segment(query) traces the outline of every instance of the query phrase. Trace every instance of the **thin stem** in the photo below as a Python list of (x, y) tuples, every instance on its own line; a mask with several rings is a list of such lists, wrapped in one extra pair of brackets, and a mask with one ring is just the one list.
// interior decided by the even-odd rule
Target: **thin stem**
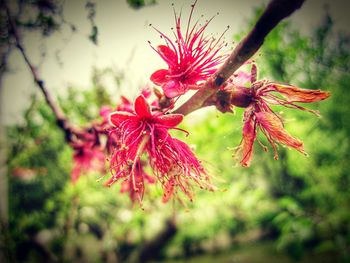
[(71, 125), (63, 112), (58, 105), (54, 101), (45, 85), (44, 81), (39, 77), (36, 67), (32, 63), (26, 53), (19, 34), (17, 28), (16, 24), (11, 15), (9, 7), (5, 3), (6, 14), (7, 14), (10, 32), (14, 37), (17, 49), (19, 50), (25, 62), (29, 68), (33, 77), (34, 81), (41, 91), (44, 96), (46, 102), (53, 112), (56, 118), (57, 125), (65, 132), (66, 141), (71, 142), (73, 139), (73, 135), (77, 135), (82, 132)]
[(226, 61), (218, 70), (203, 86), (198, 92), (193, 95), (190, 99), (177, 109), (174, 113), (179, 113), (185, 115), (203, 107), (207, 106), (205, 102), (212, 96), (213, 96), (219, 87), (241, 66), (250, 58), (255, 54), (262, 45), (266, 36), (276, 27), (279, 22), (290, 15), (295, 11), (300, 8), (304, 1), (305, 0), (272, 0), (267, 7), (251, 31), (237, 46)]

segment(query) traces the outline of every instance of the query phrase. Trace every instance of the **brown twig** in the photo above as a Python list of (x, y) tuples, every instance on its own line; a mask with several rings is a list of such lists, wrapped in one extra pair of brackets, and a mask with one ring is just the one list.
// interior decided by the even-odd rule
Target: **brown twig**
[(68, 120), (63, 112), (58, 105), (54, 101), (45, 85), (44, 81), (39, 77), (36, 67), (32, 64), (27, 54), (26, 53), (16, 26), (16, 24), (11, 15), (10, 9), (7, 5), (3, 3), (6, 10), (10, 32), (9, 33), (14, 37), (16, 46), (20, 52), (25, 62), (30, 69), (33, 77), (34, 81), (41, 91), (44, 96), (46, 102), (53, 112), (56, 118), (56, 122), (59, 127), (64, 131), (66, 140), (68, 142), (72, 142), (74, 135), (78, 135), (81, 134), (81, 131), (74, 127)]
[(213, 96), (219, 87), (241, 66), (256, 53), (263, 43), (265, 38), (274, 27), (276, 27), (279, 22), (290, 15), (295, 11), (300, 8), (304, 1), (305, 0), (272, 0), (267, 7), (251, 31), (237, 46), (226, 61), (218, 70), (213, 77), (208, 80), (198, 92), (194, 94), (191, 98), (176, 110), (175, 113), (186, 115), (200, 108), (207, 106), (205, 102), (212, 96)]

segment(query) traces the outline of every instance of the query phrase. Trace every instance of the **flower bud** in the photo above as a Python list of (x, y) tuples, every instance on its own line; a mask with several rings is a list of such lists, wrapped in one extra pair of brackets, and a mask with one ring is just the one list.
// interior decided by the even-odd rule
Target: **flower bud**
[(252, 93), (250, 88), (242, 87), (232, 86), (231, 93), (231, 98), (230, 103), (235, 106), (243, 108), (246, 108), (251, 104), (252, 100)]

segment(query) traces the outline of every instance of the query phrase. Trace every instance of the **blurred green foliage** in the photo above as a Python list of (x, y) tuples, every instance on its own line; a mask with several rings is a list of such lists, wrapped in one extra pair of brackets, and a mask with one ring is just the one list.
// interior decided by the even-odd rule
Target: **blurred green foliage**
[[(10, 192), (10, 237), (9, 248), (14, 259), (20, 261), (106, 262), (127, 261), (135, 259), (147, 240), (151, 240), (165, 228), (165, 221), (175, 215), (178, 229), (171, 242), (161, 247), (153, 259), (158, 260), (187, 258), (193, 255), (215, 253), (259, 241), (274, 245), (251, 250), (252, 256), (247, 262), (263, 255), (269, 263), (272, 256), (279, 262), (290, 262), (283, 255), (279, 261), (277, 255), (286, 254), (294, 260), (321, 259), (325, 262), (345, 262), (350, 260), (350, 203), (349, 154), (350, 116), (349, 111), (350, 95), (347, 91), (350, 81), (349, 36), (333, 33), (331, 17), (327, 17), (311, 38), (302, 36), (287, 23), (281, 24), (269, 35), (256, 59), (260, 70), (260, 77), (291, 83), (304, 88), (313, 88), (331, 91), (332, 98), (311, 107), (321, 111), (323, 117), (319, 118), (307, 113), (275, 107), (284, 118), (288, 132), (305, 141), (308, 158), (294, 151), (280, 147), (280, 161), (274, 161), (272, 151), (266, 153), (256, 144), (252, 168), (241, 168), (232, 157), (233, 148), (241, 141), (242, 109), (236, 109), (236, 114), (223, 114), (210, 110), (201, 115), (187, 117), (181, 127), (191, 132), (189, 138), (176, 131), (172, 133), (192, 145), (197, 154), (204, 162), (218, 188), (216, 192), (197, 191), (196, 199), (185, 207), (177, 203), (161, 204), (161, 186), (148, 186), (143, 209), (132, 205), (126, 194), (121, 194), (119, 184), (107, 189), (97, 182), (98, 174), (91, 174), (81, 177), (77, 184), (71, 184), (69, 177), (72, 151), (64, 142), (63, 134), (57, 128), (49, 108), (40, 100), (35, 99), (25, 114), (25, 123), (8, 128), (8, 157)], [(114, 106), (120, 90), (109, 95), (100, 80), (108, 71), (95, 71), (91, 89), (83, 91), (70, 87), (66, 96), (60, 99), (61, 106), (72, 121), (82, 126), (97, 117), (100, 106), (107, 104)], [(121, 78), (117, 77), (115, 86), (119, 86)]]
[(136, 9), (136, 10), (147, 6), (157, 4), (157, 0), (127, 0), (128, 5), (132, 8)]

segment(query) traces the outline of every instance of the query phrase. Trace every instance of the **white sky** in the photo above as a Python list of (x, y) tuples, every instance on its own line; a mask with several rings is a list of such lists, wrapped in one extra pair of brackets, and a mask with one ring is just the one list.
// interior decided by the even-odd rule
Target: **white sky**
[[(170, 33), (170, 28), (174, 26), (174, 21), (171, 3), (174, 2), (176, 10), (183, 8), (184, 25), (186, 20), (192, 1), (175, 1), (158, 0), (159, 4), (136, 10), (129, 8), (125, 0), (104, 0), (96, 1), (97, 6), (96, 23), (99, 29), (98, 46), (93, 45), (88, 39), (91, 27), (86, 17), (85, 0), (75, 0), (73, 1), (65, 1), (65, 18), (77, 26), (78, 32), (73, 34), (67, 29), (48, 38), (43, 41), (39, 35), (28, 34), (23, 36), (27, 53), (35, 64), (41, 62), (41, 52), (45, 49), (47, 54), (39, 68), (39, 73), (54, 96), (64, 91), (68, 85), (72, 85), (83, 88), (90, 87), (92, 67), (105, 68), (103, 67), (125, 68), (127, 82), (124, 84), (131, 90), (135, 90), (142, 85), (147, 83), (150, 75), (156, 70), (165, 67), (164, 63), (156, 53), (148, 46), (147, 39), (155, 46), (163, 43), (159, 36), (148, 24), (152, 23), (156, 27), (165, 33)], [(219, 12), (208, 28), (206, 32), (222, 34), (228, 24), (231, 28), (226, 34), (226, 38), (229, 43), (233, 34), (246, 28), (246, 22), (253, 16), (253, 8), (267, 3), (267, 0), (260, 1), (248, 0), (199, 0), (195, 10), (194, 20), (197, 20), (202, 13), (206, 19)], [(37, 88), (32, 82), (32, 78), (18, 51), (12, 53), (9, 59), (9, 64), (12, 72), (4, 77), (1, 90), (1, 101), (2, 123), (10, 124), (21, 120), (21, 113), (29, 104), (28, 98)], [(310, 0), (290, 18), (294, 26), (298, 28), (305, 34), (318, 25), (324, 15), (323, 6), (327, 2), (335, 21), (336, 28), (348, 32), (349, 18), (348, 14), (350, 1)], [(58, 50), (62, 66), (57, 60), (55, 55)]]

